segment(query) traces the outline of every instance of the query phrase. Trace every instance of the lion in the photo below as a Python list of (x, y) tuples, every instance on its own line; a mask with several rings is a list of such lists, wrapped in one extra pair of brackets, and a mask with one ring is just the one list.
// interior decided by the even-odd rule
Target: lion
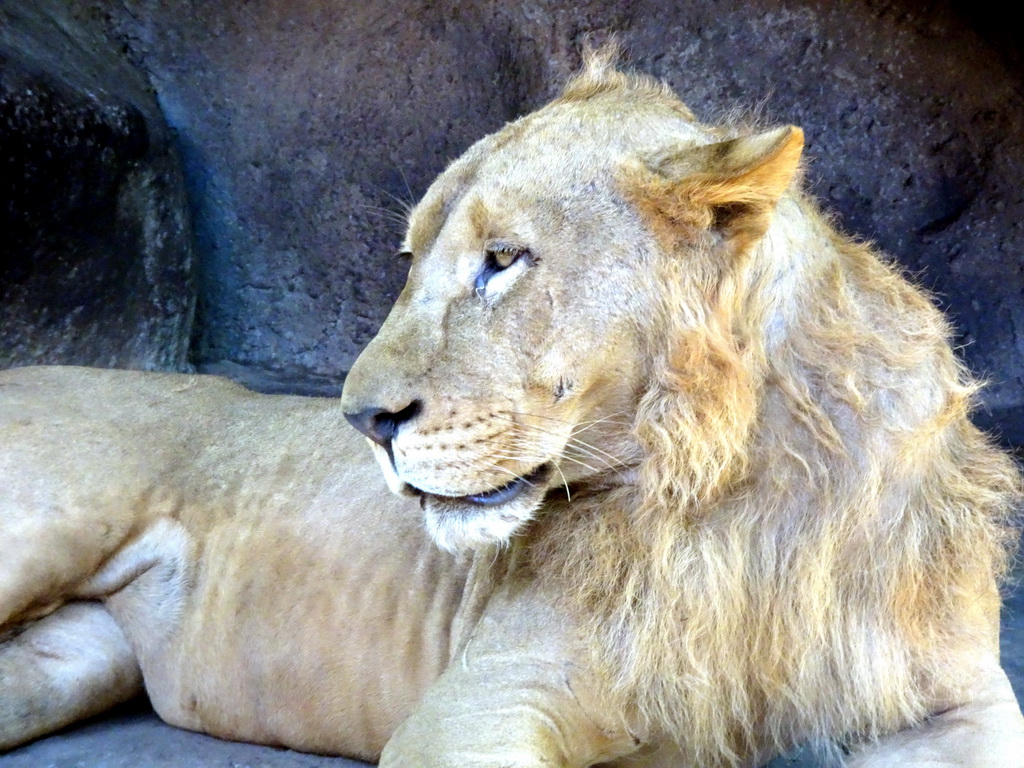
[(144, 691), (168, 723), (229, 738), (376, 760), (388, 767), (756, 766), (802, 742), (843, 766), (1024, 766), (1024, 719), (998, 659), (998, 586), (1011, 558), (1021, 481), (1013, 462), (967, 420), (977, 385), (952, 353), (949, 327), (930, 300), (868, 246), (843, 236), (800, 188), (802, 131), (702, 124), (663, 83), (619, 70), (608, 50), (594, 52), (556, 100), (479, 141), (444, 171), (411, 213), (403, 246), (409, 278), (387, 319), (348, 374), (341, 400), (258, 395), (215, 377), (52, 368), (0, 373), (3, 565), (0, 574), (0, 749), (9, 749)]

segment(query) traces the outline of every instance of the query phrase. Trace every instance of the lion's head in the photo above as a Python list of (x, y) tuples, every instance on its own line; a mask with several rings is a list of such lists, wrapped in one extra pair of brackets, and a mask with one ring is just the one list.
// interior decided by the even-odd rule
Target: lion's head
[[(610, 68), (608, 57), (597, 56), (557, 101), (480, 141), (443, 173), (411, 213), (403, 250), (411, 262), (408, 282), (379, 333), (356, 362), (346, 382), (343, 406), (353, 424), (370, 438), (393, 491), (421, 495), (429, 529), (442, 547), (458, 548), (505, 540), (533, 516), (548, 492), (629, 476), (641, 453), (633, 426), (639, 404), (663, 366), (666, 313), (687, 312), (682, 322), (706, 328), (711, 296), (721, 289), (722, 273), (766, 230), (773, 207), (794, 176), (802, 146), (802, 133), (793, 127), (740, 136), (701, 125), (671, 93), (648, 80), (626, 76)], [(670, 270), (678, 280), (668, 308), (663, 284)]]
[(794, 184), (804, 139), (796, 127), (759, 131), (702, 125), (664, 85), (620, 72), (599, 52), (556, 101), (476, 144), (441, 176), (412, 213), (404, 247), (412, 261), (409, 281), (379, 335), (358, 359), (346, 383), (343, 406), (350, 420), (371, 439), (393, 491), (420, 495), (434, 540), (450, 549), (513, 540), (511, 563), (557, 588), (585, 625), (611, 684), (651, 728), (684, 735), (691, 764), (721, 765), (805, 739), (866, 738), (889, 732), (953, 702), (994, 635), (999, 612), (995, 584), (1015, 535), (1008, 521), (1021, 484), (1014, 466), (967, 419), (975, 385), (951, 352), (948, 325), (927, 297), (868, 247), (841, 235)]

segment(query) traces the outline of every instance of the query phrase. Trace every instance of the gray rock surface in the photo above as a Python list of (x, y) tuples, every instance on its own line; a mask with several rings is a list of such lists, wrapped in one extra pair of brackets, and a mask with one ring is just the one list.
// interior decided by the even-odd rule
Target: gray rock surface
[(1024, 443), (1024, 196), (1024, 98), (1021, 86), (1022, 58), (1010, 31), (986, 2), (891, 0), (827, 3), (798, 0), (694, 0), (685, 4), (663, 0), (502, 3), (498, 0), (326, 3), (310, 0), (184, 4), (179, 0), (88, 0), (151, 78), (186, 160), (201, 255), (200, 332), (194, 355), (200, 366), (225, 360), (300, 383), (311, 375), (337, 381), (381, 322), (403, 279), (403, 266), (391, 257), (398, 244), (403, 207), (420, 196), (434, 176), (475, 139), (547, 101), (577, 64), (583, 38), (618, 34), (635, 66), (667, 79), (701, 116), (710, 119), (753, 110), (765, 121), (799, 123), (808, 134), (808, 185), (850, 232), (874, 240), (931, 290), (956, 325), (956, 339), (973, 369), (990, 380), (979, 420), (1015, 444)]
[(191, 229), (180, 168), (164, 119), (144, 76), (133, 68), (97, 24), (60, 0), (0, 0), (0, 232), (0, 367), (32, 363), (55, 362), (138, 368), (180, 370), (186, 367), (195, 296)]

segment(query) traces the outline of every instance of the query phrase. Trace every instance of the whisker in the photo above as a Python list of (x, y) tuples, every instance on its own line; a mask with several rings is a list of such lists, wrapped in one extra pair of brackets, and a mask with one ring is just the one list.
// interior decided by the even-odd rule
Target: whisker
[(499, 452), (492, 452), (490, 456), (500, 459), (515, 461), (531, 466), (536, 466), (536, 465), (544, 462), (545, 457), (535, 457), (523, 456), (519, 454), (503, 454)]
[(530, 419), (540, 419), (548, 421), (552, 421), (561, 424), (570, 424), (570, 422), (554, 417), (544, 415), (525, 412), (511, 411), (506, 411), (503, 413), (494, 414), (496, 418), (503, 418), (510, 421), (516, 421), (508, 417), (503, 414), (508, 414), (511, 416), (521, 416)]
[[(378, 191), (388, 197), (400, 207), (405, 215), (406, 220), (412, 211), (414, 206), (413, 203), (405, 200), (383, 188), (378, 188)], [(400, 167), (399, 170), (402, 175), (408, 189), (408, 184)], [(410, 197), (412, 197), (411, 190), (410, 191)]]
[[(610, 469), (622, 464), (622, 460), (612, 454), (575, 437), (570, 433), (566, 443), (566, 449), (571, 447), (590, 458), (603, 464)], [(532, 430), (538, 434), (551, 435), (562, 439), (563, 435), (557, 432), (527, 424), (521, 426), (520, 431)]]
[[(624, 411), (619, 411), (589, 422), (582, 422), (576, 425), (577, 427), (582, 426), (586, 428), (595, 424), (606, 422), (618, 424), (624, 426), (628, 426), (632, 424), (632, 420), (611, 421), (620, 416), (628, 416), (628, 412)], [(556, 422), (562, 424), (571, 424), (572, 422), (550, 416), (525, 412), (511, 411), (504, 412), (516, 416), (520, 416), (530, 419), (539, 419)], [(496, 417), (502, 417), (502, 414), (496, 414)]]
[(414, 206), (414, 202), (415, 197), (401, 163), (396, 163), (396, 165), (404, 183), (408, 196), (409, 202), (405, 202), (403, 206), (408, 216)]
[[(502, 416), (501, 414), (497, 414), (495, 417), (512, 423), (521, 429), (527, 429), (535, 431), (535, 432), (559, 437), (563, 437), (563, 433), (557, 431), (546, 429), (537, 425), (527, 423), (523, 423), (514, 419)], [(568, 425), (570, 422), (559, 421), (559, 423)]]
[[(503, 411), (492, 418), (513, 424), (513, 428), (502, 434), (484, 437), (482, 441), (489, 446), (488, 459), (494, 461), (513, 461), (531, 465), (544, 461), (550, 456), (537, 456), (538, 443), (542, 445), (545, 437), (554, 437), (565, 443), (560, 458), (599, 476), (602, 472), (613, 472), (621, 477), (621, 470), (627, 465), (628, 457), (618, 456), (581, 438), (581, 434), (603, 423), (629, 427), (633, 422), (619, 418), (629, 416), (625, 411), (611, 413), (599, 418), (575, 424), (560, 418), (539, 414), (515, 411)], [(554, 464), (570, 499), (571, 493), (565, 473), (559, 464)], [(513, 472), (495, 464), (493, 466), (517, 477)], [(570, 428), (557, 430), (556, 425)], [(538, 421), (547, 422), (548, 426), (540, 425)]]
[(404, 226), (407, 222), (407, 218), (400, 213), (387, 208), (366, 203), (357, 203), (358, 207), (381, 216)]
[(626, 411), (615, 412), (604, 417), (587, 422), (582, 422), (577, 426), (583, 429), (587, 429), (598, 424), (607, 423), (622, 426), (631, 427), (633, 423), (633, 419), (619, 420), (618, 416), (628, 416)]
[[(607, 469), (614, 469), (622, 465), (625, 461), (608, 452), (574, 436), (584, 430), (580, 429), (570, 432), (566, 444), (566, 449), (572, 448), (603, 465)], [(510, 436), (505, 434), (504, 439), (526, 437), (519, 434), (532, 431), (538, 434), (554, 436), (560, 438), (565, 437), (562, 433), (527, 423), (521, 423), (508, 418), (504, 420), (512, 421), (519, 429)], [(505, 418), (500, 415), (496, 418)]]
[(571, 447), (581, 451), (591, 458), (608, 463), (608, 468), (621, 465), (623, 460), (604, 450), (576, 438), (571, 438), (566, 445), (567, 449)]
[[(511, 475), (514, 479), (523, 480), (531, 487), (535, 487), (534, 483), (525, 479), (522, 475), (516, 473), (498, 464), (482, 460), (475, 460), (468, 462), (472, 468), (485, 471), (492, 470), (498, 470)], [(499, 452), (492, 452), (489, 457), (519, 461), (529, 464), (539, 463), (546, 457), (531, 457), (518, 454), (503, 454)], [(563, 456), (562, 458), (583, 467), (596, 474), (599, 470), (571, 456)], [(555, 468), (561, 477), (568, 499), (571, 500), (571, 493), (567, 479), (560, 466), (555, 464)]]
[[(483, 471), (498, 471), (503, 472), (515, 478), (519, 478), (521, 476), (507, 468), (502, 466), (496, 462), (492, 462), (481, 459), (467, 462), (471, 468)], [(500, 459), (505, 457), (496, 457)]]
[[(563, 460), (568, 461), (585, 468), (596, 474), (600, 474), (600, 470), (574, 457), (564, 454), (562, 457)], [(615, 468), (609, 467), (606, 469), (613, 469)]]
[(562, 479), (562, 483), (565, 489), (567, 497), (567, 501), (571, 502), (571, 492), (566, 478), (559, 464), (555, 464), (555, 468), (558, 472)]
[[(473, 460), (468, 463), (475, 469), (486, 470), (498, 470), (506, 473), (516, 479), (524, 479), (523, 475), (515, 472), (498, 464), (496, 460), (508, 460), (515, 461), (532, 466), (543, 462), (546, 457), (534, 457), (511, 453), (505, 453), (498, 451), (492, 451), (484, 458)], [(526, 481), (532, 487), (533, 483)], [(495, 461), (488, 461), (491, 459), (495, 459)]]
[[(560, 438), (564, 436), (561, 432), (546, 429), (537, 425), (528, 423), (524, 423), (503, 416), (499, 414), (494, 417), (514, 423), (522, 429), (529, 429), (542, 434), (546, 434), (556, 436)], [(595, 425), (610, 420), (611, 416), (574, 426), (570, 431), (568, 437), (573, 438)], [(580, 441), (583, 444), (596, 451), (610, 455), (593, 445)], [(562, 424), (570, 424), (570, 422), (556, 419), (550, 419)], [(529, 413), (521, 415), (529, 417)], [(537, 418), (548, 418), (546, 417), (538, 416)]]
[(391, 234), (401, 235), (405, 230), (408, 224), (407, 219), (396, 212), (387, 209), (365, 204), (357, 204), (363, 209), (382, 220)]

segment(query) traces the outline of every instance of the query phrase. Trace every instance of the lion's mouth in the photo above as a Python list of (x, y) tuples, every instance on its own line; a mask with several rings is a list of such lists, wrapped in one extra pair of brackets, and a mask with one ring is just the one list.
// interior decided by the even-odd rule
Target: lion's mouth
[(444, 501), (455, 502), (487, 507), (492, 507), (506, 504), (516, 499), (528, 489), (544, 484), (553, 469), (551, 463), (545, 463), (525, 475), (520, 476), (502, 486), (483, 492), (461, 496), (449, 496), (423, 491), (411, 485), (412, 490), (423, 498), (432, 498)]

